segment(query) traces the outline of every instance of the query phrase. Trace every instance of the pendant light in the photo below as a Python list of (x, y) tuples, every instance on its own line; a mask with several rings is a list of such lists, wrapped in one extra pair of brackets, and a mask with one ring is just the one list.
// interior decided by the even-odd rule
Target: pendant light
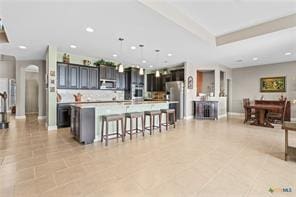
[[(143, 60), (143, 49), (144, 45), (142, 44), (139, 45), (140, 49), (140, 61)], [(144, 75), (144, 70), (141, 66), (139, 70), (139, 75)]]
[[(120, 54), (122, 58), (122, 44), (124, 40), (123, 38), (119, 38), (120, 44)], [(118, 72), (123, 73), (124, 72), (124, 68), (122, 64), (120, 63), (118, 68)]]
[(139, 71), (139, 75), (144, 75), (144, 69), (141, 67)]
[[(158, 64), (159, 54), (160, 50), (155, 50), (156, 54), (156, 58), (157, 56), (156, 60), (157, 66)], [(159, 70), (156, 70), (155, 77), (158, 77), (156, 78), (160, 77), (160, 74)]]
[(157, 70), (155, 76), (155, 77), (159, 78), (157, 77), (160, 77), (160, 73), (159, 70)]

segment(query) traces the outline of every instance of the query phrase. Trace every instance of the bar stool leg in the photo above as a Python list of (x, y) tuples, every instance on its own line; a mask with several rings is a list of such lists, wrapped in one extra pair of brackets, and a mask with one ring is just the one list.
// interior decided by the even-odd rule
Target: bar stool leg
[(101, 136), (101, 144), (103, 142), (104, 138), (104, 119), (102, 122)]
[(176, 113), (173, 113), (173, 119), (174, 129), (176, 126)]
[(117, 139), (119, 136), (119, 120), (116, 120), (116, 128), (117, 134), (116, 132), (117, 135)]
[(105, 145), (108, 146), (108, 136), (109, 130), (108, 132), (109, 128), (109, 124), (108, 126), (109, 122), (107, 120), (106, 122), (106, 134)]
[(287, 161), (288, 151), (288, 131), (289, 130), (285, 129), (285, 161)]
[(142, 131), (144, 137), (145, 133), (145, 124), (143, 119), (144, 119), (142, 115), (141, 117)]
[(132, 117), (130, 117), (130, 140), (132, 140), (132, 128), (133, 130), (132, 121)]
[(153, 128), (152, 126), (153, 129), (153, 133), (154, 132), (155, 126), (155, 115), (151, 116), (153, 117), (153, 122), (152, 120), (153, 124)]
[(138, 117), (136, 117), (136, 133), (138, 133)]
[(162, 116), (160, 112), (159, 117), (159, 131), (161, 132), (162, 131), (161, 126), (161, 118)]
[(124, 126), (125, 128), (124, 124), (124, 120), (122, 117), (121, 122), (121, 128), (122, 132), (121, 136), (122, 138), (122, 142), (126, 141), (125, 140), (125, 133)]
[(152, 115), (150, 115), (150, 135), (152, 135), (152, 124), (153, 126), (152, 122), (152, 118), (153, 120)]
[(168, 130), (169, 122), (169, 115), (170, 114), (166, 113), (166, 130)]
[(127, 127), (126, 129), (127, 121), (127, 117), (125, 117), (124, 126), (124, 132), (125, 130), (124, 135), (126, 135), (126, 131)]

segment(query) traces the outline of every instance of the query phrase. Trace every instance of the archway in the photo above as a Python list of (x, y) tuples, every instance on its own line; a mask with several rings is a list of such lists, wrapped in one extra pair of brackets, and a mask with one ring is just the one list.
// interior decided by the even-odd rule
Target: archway
[(39, 107), (39, 101), (38, 97), (39, 93), (39, 67), (35, 65), (30, 65), (26, 67), (25, 68), (25, 113), (26, 115), (30, 115), (35, 114), (33, 115), (38, 115)]

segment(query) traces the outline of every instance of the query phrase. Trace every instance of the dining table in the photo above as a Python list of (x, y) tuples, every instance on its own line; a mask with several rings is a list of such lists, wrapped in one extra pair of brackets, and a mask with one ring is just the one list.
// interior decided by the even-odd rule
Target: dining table
[(250, 124), (258, 126), (274, 128), (274, 126), (267, 120), (266, 115), (268, 112), (269, 111), (279, 111), (283, 109), (283, 106), (275, 105), (258, 104), (255, 104), (247, 106), (247, 108), (252, 109), (254, 109), (256, 113), (256, 117), (255, 121)]

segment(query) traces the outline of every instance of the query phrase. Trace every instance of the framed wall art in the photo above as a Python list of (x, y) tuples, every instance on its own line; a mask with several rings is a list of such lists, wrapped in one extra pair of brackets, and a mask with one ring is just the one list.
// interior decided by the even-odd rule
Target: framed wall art
[(193, 89), (193, 78), (194, 77), (190, 76), (188, 78), (188, 89)]
[(260, 78), (260, 92), (286, 92), (286, 78), (285, 76), (281, 76), (279, 77), (268, 77)]

